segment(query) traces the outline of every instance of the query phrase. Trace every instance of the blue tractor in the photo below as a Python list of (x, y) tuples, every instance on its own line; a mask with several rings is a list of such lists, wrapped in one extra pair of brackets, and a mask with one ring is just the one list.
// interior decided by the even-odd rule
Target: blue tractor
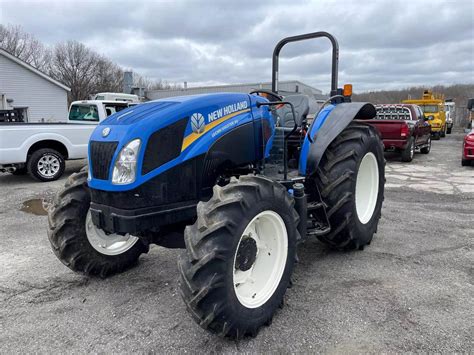
[[(363, 122), (376, 116), (374, 105), (351, 102), (351, 87), (337, 88), (338, 44), (333, 36), (324, 31), (285, 38), (278, 43), (273, 52), (272, 90), (257, 90), (250, 93), (225, 93), (167, 98), (138, 105), (113, 114), (96, 128), (89, 141), (89, 166), (68, 179), (63, 190), (59, 192), (49, 218), (49, 238), (56, 256), (72, 270), (102, 277), (123, 271), (136, 263), (140, 255), (147, 252), (150, 244), (186, 248), (178, 262), (181, 294), (190, 313), (200, 326), (220, 336), (234, 338), (257, 334), (262, 325), (270, 324), (275, 311), (283, 302), (297, 256), (297, 245), (309, 238), (316, 238), (334, 248), (344, 250), (361, 250), (371, 242), (381, 215), (385, 181), (383, 147), (376, 130)], [(323, 37), (332, 42), (332, 72), (330, 97), (312, 120), (308, 119), (308, 97), (301, 94), (282, 96), (278, 89), (279, 52), (287, 43)]]

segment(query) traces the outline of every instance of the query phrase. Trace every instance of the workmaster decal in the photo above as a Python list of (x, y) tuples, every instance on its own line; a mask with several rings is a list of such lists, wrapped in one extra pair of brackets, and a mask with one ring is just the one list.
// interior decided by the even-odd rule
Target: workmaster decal
[[(195, 116), (194, 121), (200, 121), (197, 116), (198, 115), (202, 116), (201, 114), (193, 114), (191, 117), (191, 125), (193, 132), (184, 138), (181, 151), (183, 151), (190, 145), (199, 138), (205, 133), (227, 120), (238, 115), (245, 113), (250, 111), (250, 108), (247, 108), (248, 104), (244, 101), (235, 104), (229, 105), (212, 112), (208, 114), (209, 122), (205, 125), (203, 117), (202, 131), (195, 129), (195, 124), (193, 123), (193, 117)], [(224, 112), (229, 113), (223, 116), (222, 115)], [(213, 119), (211, 121), (210, 116), (212, 115)], [(239, 107), (244, 109), (238, 110)], [(234, 125), (233, 123), (229, 128)]]

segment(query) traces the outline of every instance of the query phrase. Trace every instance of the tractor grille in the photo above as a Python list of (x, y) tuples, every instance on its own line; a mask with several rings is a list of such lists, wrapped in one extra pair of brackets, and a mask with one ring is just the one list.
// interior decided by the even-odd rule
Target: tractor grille
[(155, 132), (151, 135), (147, 143), (144, 158), (142, 170), (143, 175), (179, 156), (181, 152), (182, 143), (185, 129), (188, 122), (188, 118), (184, 118), (171, 125), (170, 125)]
[(118, 142), (105, 142), (91, 141), (90, 146), (90, 159), (92, 167), (92, 174), (94, 178), (104, 180), (109, 180), (109, 175), (110, 165), (112, 161)]

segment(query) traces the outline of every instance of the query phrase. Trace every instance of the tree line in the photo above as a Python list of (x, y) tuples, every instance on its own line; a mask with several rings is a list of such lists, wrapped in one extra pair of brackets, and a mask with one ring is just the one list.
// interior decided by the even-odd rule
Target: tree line
[[(92, 50), (80, 42), (72, 40), (62, 42), (52, 46), (46, 46), (31, 34), (23, 30), (22, 26), (6, 25), (0, 24), (0, 47), (15, 56), (58, 81), (71, 88), (67, 101), (88, 99), (90, 95), (100, 92), (122, 92), (124, 69), (106, 57)], [(153, 80), (134, 73), (134, 86), (143, 87), (147, 90), (156, 89), (165, 89), (178, 87), (161, 80)]]

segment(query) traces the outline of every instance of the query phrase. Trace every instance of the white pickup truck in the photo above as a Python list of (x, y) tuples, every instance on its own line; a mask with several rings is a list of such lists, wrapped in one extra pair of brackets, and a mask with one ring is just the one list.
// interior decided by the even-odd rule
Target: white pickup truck
[(39, 181), (52, 181), (57, 179), (63, 174), (65, 167), (65, 160), (82, 159), (88, 156), (88, 144), (89, 138), (96, 125), (110, 115), (138, 103), (96, 100), (86, 100), (84, 101), (76, 101), (71, 103), (67, 122), (61, 123), (0, 123), (0, 172), (7, 172), (18, 175), (27, 173)]

